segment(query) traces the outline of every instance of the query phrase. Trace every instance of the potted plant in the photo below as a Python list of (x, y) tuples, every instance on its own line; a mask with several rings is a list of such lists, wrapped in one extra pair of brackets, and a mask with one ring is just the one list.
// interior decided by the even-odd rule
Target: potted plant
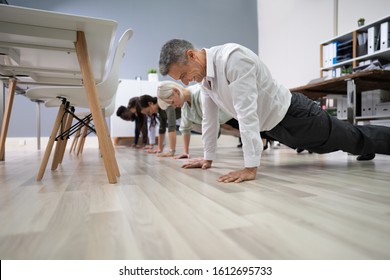
[(148, 72), (148, 80), (151, 81), (158, 81), (158, 78), (157, 69), (153, 68), (149, 68), (151, 69), (148, 69), (147, 74)]
[(359, 18), (358, 21), (358, 25), (359, 27), (364, 25), (365, 23), (365, 18)]

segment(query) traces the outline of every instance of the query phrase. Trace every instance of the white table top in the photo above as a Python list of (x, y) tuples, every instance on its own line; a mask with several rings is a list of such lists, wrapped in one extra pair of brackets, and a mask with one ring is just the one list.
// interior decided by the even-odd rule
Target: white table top
[(56, 85), (67, 84), (80, 85), (82, 78), (74, 44), (78, 31), (83, 31), (86, 37), (93, 74), (96, 82), (102, 81), (109, 61), (115, 38), (117, 22), (109, 20), (61, 13), (27, 8), (7, 5), (0, 5), (0, 52), (7, 55), (0, 55), (0, 75), (5, 76), (15, 76), (19, 83), (58, 84)]

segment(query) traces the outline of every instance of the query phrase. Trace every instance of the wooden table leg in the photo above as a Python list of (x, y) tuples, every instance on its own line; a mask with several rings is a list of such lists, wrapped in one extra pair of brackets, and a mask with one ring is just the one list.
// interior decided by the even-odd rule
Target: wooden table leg
[[(106, 128), (108, 137), (109, 139), (108, 141), (110, 142), (109, 149), (110, 147), (110, 152), (114, 155), (115, 155), (115, 151), (112, 140), (110, 135), (110, 131), (109, 130), (106, 122), (104, 120), (104, 124)], [(119, 167), (116, 160), (115, 162), (114, 160), (113, 165), (114, 171), (117, 177), (118, 176), (119, 178), (120, 174)]]
[(5, 109), (4, 116), (1, 129), (0, 140), (0, 161), (4, 161), (5, 159), (5, 145), (8, 129), (11, 114), (13, 103), (15, 93), (16, 85), (16, 80), (14, 79), (10, 79), (9, 82), (8, 96), (7, 103)]
[(95, 82), (93, 75), (88, 53), (86, 40), (84, 32), (78, 30), (77, 35), (77, 41), (75, 44), (84, 84), (93, 120), (94, 120), (95, 128), (99, 143), (109, 183), (117, 183), (117, 179), (115, 167), (117, 164), (115, 154), (111, 151), (113, 151), (112, 143), (108, 134), (107, 133), (106, 125), (104, 123), (104, 119), (97, 93)]

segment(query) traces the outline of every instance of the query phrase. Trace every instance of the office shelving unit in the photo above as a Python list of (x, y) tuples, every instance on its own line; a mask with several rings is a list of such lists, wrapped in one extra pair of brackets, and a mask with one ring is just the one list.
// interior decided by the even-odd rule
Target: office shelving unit
[[(355, 70), (369, 65), (377, 60), (382, 66), (390, 63), (390, 16), (387, 16), (373, 22), (360, 27), (352, 31), (330, 39), (320, 44), (320, 77), (327, 80), (330, 85), (340, 84), (337, 79), (345, 81), (350, 84), (350, 92), (346, 91), (336, 93), (342, 95), (348, 95), (349, 105), (342, 104), (345, 112), (344, 106), (351, 108), (348, 118), (345, 114), (341, 119), (347, 119), (352, 122), (380, 120), (386, 120), (390, 119), (390, 115), (375, 115), (363, 116), (361, 111), (363, 107), (362, 92), (367, 90), (382, 89), (389, 90), (390, 81), (385, 77), (389, 77), (387, 73), (381, 74), (379, 69), (367, 76), (356, 76)], [(335, 97), (340, 103), (342, 97)], [(331, 94), (337, 92), (330, 92)]]
[[(365, 25), (345, 34), (333, 38), (325, 42), (320, 45), (320, 76), (323, 77), (324, 73), (344, 67), (345, 68), (351, 67), (352, 68), (358, 67), (360, 62), (371, 61), (378, 59), (388, 63), (390, 62), (390, 47), (389, 43), (390, 19), (389, 15), (374, 22)], [(381, 28), (383, 24), (387, 24), (387, 33), (384, 37), (384, 28)], [(359, 44), (359, 41), (364, 40), (365, 37), (368, 41), (364, 44)], [(385, 44), (381, 41), (387, 36)], [(375, 44), (370, 49), (370, 42)], [(372, 42), (369, 33), (373, 35)], [(373, 33), (369, 31), (377, 31)]]

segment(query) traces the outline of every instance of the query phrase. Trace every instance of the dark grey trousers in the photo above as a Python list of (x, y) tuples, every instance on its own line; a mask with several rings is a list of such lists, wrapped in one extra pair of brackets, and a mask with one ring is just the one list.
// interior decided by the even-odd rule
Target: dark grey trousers
[(266, 133), (289, 147), (305, 149), (317, 153), (327, 153), (341, 150), (356, 155), (363, 155), (377, 153), (390, 155), (390, 127), (383, 126), (369, 125), (359, 126), (343, 121), (331, 116), (320, 108), (316, 103), (302, 94), (293, 92), (292, 97), (291, 104), (285, 117), (278, 125)]

